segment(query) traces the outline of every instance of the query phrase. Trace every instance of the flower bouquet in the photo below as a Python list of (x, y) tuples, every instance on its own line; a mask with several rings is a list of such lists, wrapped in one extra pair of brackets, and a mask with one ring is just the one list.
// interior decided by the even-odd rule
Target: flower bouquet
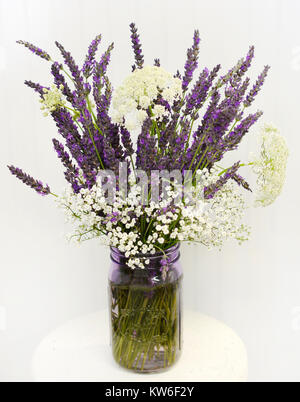
[(248, 239), (250, 229), (242, 222), (247, 205), (244, 194), (253, 190), (240, 172), (242, 167), (250, 165), (256, 175), (255, 205), (266, 206), (273, 202), (280, 193), (284, 180), (288, 151), (285, 141), (276, 128), (266, 124), (261, 131), (261, 149), (259, 154), (246, 162), (237, 161), (231, 166), (224, 166), (221, 161), (226, 153), (237, 149), (243, 138), (262, 115), (261, 111), (247, 113), (265, 80), (270, 66), (265, 66), (255, 83), (251, 85), (247, 73), (254, 57), (254, 47), (225, 74), (220, 74), (220, 64), (211, 69), (204, 68), (193, 81), (193, 75), (198, 66), (199, 44), (199, 32), (195, 30), (192, 47), (188, 49), (183, 72), (170, 73), (161, 67), (159, 59), (155, 59), (153, 65), (145, 65), (142, 49), (135, 24), (130, 24), (134, 59), (133, 71), (114, 92), (107, 71), (114, 45), (110, 45), (100, 58), (95, 57), (102, 38), (98, 36), (92, 41), (82, 67), (78, 66), (69, 52), (60, 43), (55, 42), (64, 62), (56, 61), (45, 51), (27, 42), (17, 41), (51, 64), (52, 86), (46, 86), (30, 81), (24, 82), (39, 95), (43, 114), (52, 116), (61, 139), (52, 139), (54, 148), (63, 165), (68, 187), (61, 196), (54, 194), (48, 186), (13, 166), (9, 166), (11, 173), (40, 194), (54, 196), (76, 227), (70, 238), (79, 242), (94, 238), (111, 247), (112, 264), (109, 278), (111, 322), (113, 354), (117, 362), (127, 368), (142, 372), (162, 370), (172, 365), (181, 353), (181, 285), (182, 273), (179, 260), (179, 245), (183, 242), (200, 243), (210, 248), (219, 247), (228, 239), (235, 239), (240, 243)]

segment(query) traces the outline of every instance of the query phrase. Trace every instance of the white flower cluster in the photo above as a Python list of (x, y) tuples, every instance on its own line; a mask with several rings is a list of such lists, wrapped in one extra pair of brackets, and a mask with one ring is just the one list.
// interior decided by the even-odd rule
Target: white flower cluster
[(63, 87), (62, 83), (58, 89), (57, 86), (53, 84), (50, 90), (46, 88), (42, 88), (44, 93), (43, 97), (40, 101), (42, 104), (41, 108), (44, 112), (44, 116), (48, 116), (50, 112), (54, 112), (57, 108), (65, 106), (66, 102), (63, 98), (62, 89), (63, 91)]
[(279, 130), (270, 125), (265, 125), (261, 132), (261, 151), (259, 157), (252, 162), (253, 170), (257, 175), (257, 185), (255, 205), (258, 206), (267, 206), (273, 203), (282, 191), (282, 188), (285, 181), (287, 160), (289, 153), (287, 145), (284, 137), (280, 135)]
[(153, 119), (160, 120), (169, 112), (164, 106), (153, 103), (160, 96), (171, 105), (177, 99), (182, 96), (182, 83), (179, 78), (175, 78), (168, 72), (161, 67), (153, 66), (145, 66), (144, 68), (135, 70), (114, 93), (112, 118), (115, 123), (124, 124), (126, 128), (130, 131), (134, 130), (140, 127), (146, 118), (148, 110)]
[(107, 203), (100, 183), (98, 182), (91, 190), (83, 189), (76, 195), (70, 188), (59, 201), (60, 205), (66, 210), (68, 216), (77, 226), (75, 233), (72, 238), (79, 242), (95, 237), (99, 237), (102, 243), (119, 249), (128, 259), (128, 265), (132, 268), (138, 267), (143, 268), (150, 262), (146, 259), (140, 258), (140, 254), (154, 254), (179, 242), (198, 242), (210, 248), (221, 246), (225, 240), (232, 238), (236, 239), (240, 242), (247, 239), (248, 229), (241, 222), (245, 208), (245, 203), (237, 185), (233, 182), (229, 182), (217, 193), (213, 199), (207, 200), (203, 198), (203, 188), (217, 181), (219, 176), (217, 170), (210, 172), (204, 170), (197, 172), (197, 184), (192, 191), (193, 203), (188, 203), (184, 200), (176, 201), (178, 194), (175, 188), (167, 187), (167, 198), (157, 203), (151, 202), (147, 206), (142, 205), (141, 187), (133, 183), (125, 200), (119, 193), (112, 206)]

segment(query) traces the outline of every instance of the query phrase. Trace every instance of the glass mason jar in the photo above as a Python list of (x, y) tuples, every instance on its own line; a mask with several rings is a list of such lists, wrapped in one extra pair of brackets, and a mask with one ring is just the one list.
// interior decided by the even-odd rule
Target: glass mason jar
[(138, 255), (149, 260), (149, 265), (144, 269), (138, 268), (132, 269), (127, 266), (125, 256), (115, 248), (111, 248), (111, 258), (112, 262), (109, 277), (110, 315), (111, 323), (111, 342), (113, 355), (117, 363), (126, 368), (142, 373), (163, 371), (173, 365), (177, 360), (180, 354), (182, 346), (181, 317), (181, 293), (182, 273), (180, 259), (179, 244), (163, 252), (152, 255)]

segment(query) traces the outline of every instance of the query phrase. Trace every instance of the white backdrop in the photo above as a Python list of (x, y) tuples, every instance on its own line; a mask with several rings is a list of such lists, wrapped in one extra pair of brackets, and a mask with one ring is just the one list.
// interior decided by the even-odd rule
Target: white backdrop
[[(19, 39), (30, 41), (58, 56), (54, 41), (58, 40), (73, 52), (75, 58), (81, 63), (90, 41), (99, 33), (103, 34), (102, 50), (113, 40), (116, 44), (109, 73), (115, 86), (129, 73), (132, 60), (128, 24), (134, 20), (139, 27), (147, 64), (158, 56), (166, 70), (175, 71), (183, 66), (187, 47), (190, 46), (194, 29), (199, 28), (202, 40), (199, 65), (211, 67), (220, 62), (225, 70), (246, 53), (250, 44), (256, 45), (256, 58), (250, 75), (254, 79), (265, 63), (272, 66), (268, 80), (255, 105), (265, 111), (263, 119), (278, 126), (286, 137), (291, 151), (286, 185), (283, 194), (274, 205), (264, 210), (258, 209), (249, 211), (248, 221), (252, 227), (252, 239), (243, 246), (229, 244), (221, 251), (209, 252), (201, 247), (183, 248), (182, 258), (185, 274), (185, 307), (197, 309), (224, 321), (237, 331), (246, 344), (249, 355), (250, 380), (300, 380), (300, 314), (299, 213), (299, 164), (296, 152), (300, 149), (299, 118), (300, 62), (300, 2), (296, 0), (188, 0), (184, 1), (172, 0), (0, 0), (0, 106), (1, 120), (0, 173), (1, 177), (0, 332), (0, 380), (30, 380), (30, 362), (33, 351), (40, 340), (52, 329), (75, 316), (107, 307), (107, 274), (109, 263), (108, 250), (91, 241), (79, 248), (68, 245), (64, 238), (66, 231), (63, 214), (55, 206), (51, 198), (42, 198), (9, 175), (6, 164), (12, 163), (49, 183), (57, 193), (65, 186), (61, 167), (52, 148), (51, 138), (57, 134), (53, 122), (41, 115), (37, 96), (23, 84), (24, 78), (49, 84), (49, 65), (15, 43)], [(254, 141), (250, 134), (241, 149), (241, 155), (246, 157)]]

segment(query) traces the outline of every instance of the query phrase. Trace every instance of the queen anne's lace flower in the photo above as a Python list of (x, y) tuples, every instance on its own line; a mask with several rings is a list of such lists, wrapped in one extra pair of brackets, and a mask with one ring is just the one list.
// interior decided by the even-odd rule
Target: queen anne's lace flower
[(163, 118), (168, 112), (164, 106), (160, 105), (155, 105), (152, 111), (152, 119), (156, 120), (161, 121)]
[(126, 129), (138, 128), (146, 118), (150, 107), (152, 111), (152, 118), (159, 120), (168, 112), (165, 107), (154, 103), (159, 97), (171, 104), (182, 95), (182, 84), (180, 78), (174, 78), (171, 73), (158, 66), (145, 66), (144, 68), (136, 69), (130, 76), (125, 79), (123, 85), (116, 89), (113, 101), (113, 108), (112, 117), (115, 123), (125, 124)]
[(42, 99), (40, 101), (42, 104), (41, 108), (44, 112), (44, 116), (48, 116), (48, 114), (56, 110), (57, 108), (65, 106), (66, 103), (63, 97), (62, 91), (64, 88), (62, 84), (58, 89), (56, 85), (52, 85), (51, 90), (47, 88), (43, 88), (43, 92), (44, 92)]
[(261, 133), (261, 151), (259, 157), (253, 161), (253, 169), (257, 176), (257, 185), (255, 205), (258, 206), (267, 206), (274, 202), (281, 192), (285, 180), (287, 160), (289, 153), (285, 138), (279, 134), (279, 130), (270, 125), (265, 125)]

